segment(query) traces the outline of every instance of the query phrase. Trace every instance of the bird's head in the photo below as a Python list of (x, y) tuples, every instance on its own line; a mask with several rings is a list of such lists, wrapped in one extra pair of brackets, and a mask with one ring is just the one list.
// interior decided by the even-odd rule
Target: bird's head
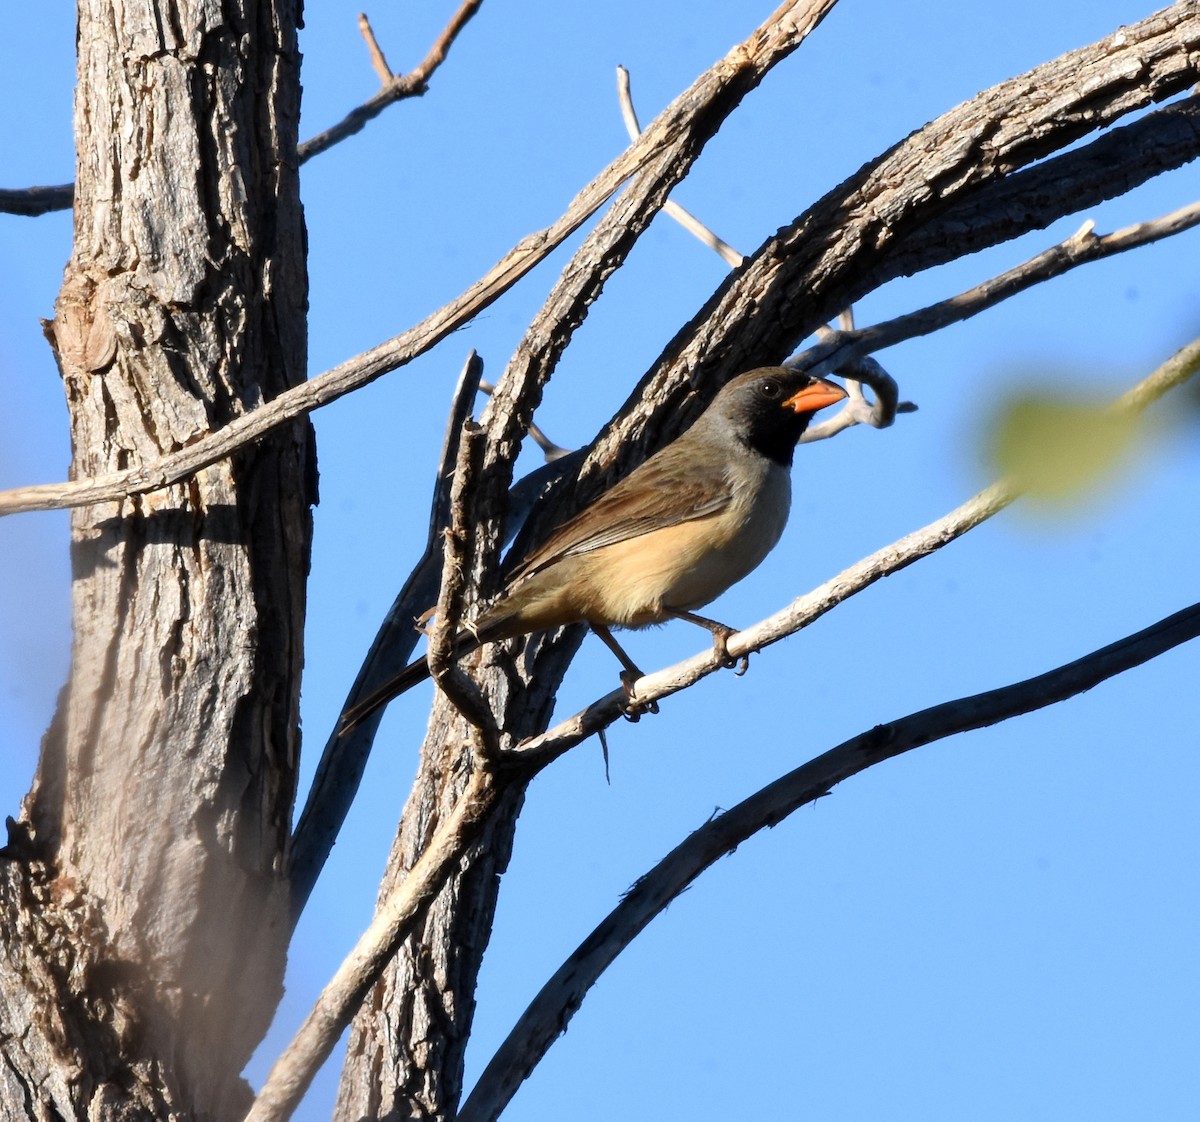
[(733, 379), (719, 392), (704, 415), (706, 421), (726, 429), (743, 444), (784, 466), (790, 466), (795, 446), (816, 412), (845, 398), (847, 392), (833, 382), (781, 367), (768, 367), (747, 372)]

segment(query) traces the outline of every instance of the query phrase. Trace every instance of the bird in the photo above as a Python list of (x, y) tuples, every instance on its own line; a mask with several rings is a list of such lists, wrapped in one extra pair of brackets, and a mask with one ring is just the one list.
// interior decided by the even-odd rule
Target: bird
[[(610, 627), (637, 629), (678, 617), (709, 629), (719, 654), (733, 629), (695, 613), (755, 569), (779, 541), (790, 513), (790, 472), (795, 447), (816, 412), (848, 396), (836, 383), (783, 367), (763, 367), (739, 375), (726, 384), (692, 426), (558, 528), (513, 567), (499, 597), (456, 637), (451, 657), (457, 660), (484, 644), (580, 622), (587, 623), (623, 663), (626, 692), (641, 673), (611, 634)], [(343, 716), (341, 731), (346, 733), (371, 713), (431, 674), (425, 657), (406, 666)]]

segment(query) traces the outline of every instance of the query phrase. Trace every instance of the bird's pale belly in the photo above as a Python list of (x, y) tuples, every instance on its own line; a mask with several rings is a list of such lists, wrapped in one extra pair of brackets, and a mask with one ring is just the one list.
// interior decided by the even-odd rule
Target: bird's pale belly
[(603, 550), (603, 567), (598, 566), (590, 591), (592, 603), (581, 604), (585, 618), (627, 627), (638, 627), (663, 620), (667, 609), (692, 610), (704, 606), (753, 569), (765, 556), (775, 541), (755, 542), (747, 536), (714, 548), (712, 520), (700, 520), (667, 530), (657, 531)]

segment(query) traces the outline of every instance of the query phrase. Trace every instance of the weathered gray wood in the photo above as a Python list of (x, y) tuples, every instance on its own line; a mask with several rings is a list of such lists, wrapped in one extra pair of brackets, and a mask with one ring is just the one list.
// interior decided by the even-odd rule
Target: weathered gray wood
[[(10, 1118), (231, 1118), (247, 1097), (238, 1074), (269, 1020), (280, 991), (288, 931), (286, 887), (279, 874), (289, 829), (298, 743), (297, 708), (312, 495), (311, 433), (303, 420), (164, 491), (75, 510), (72, 517), (73, 667), (24, 809), (33, 861), (8, 867), (0, 905), (10, 963), (2, 979), (6, 1016), (35, 1028), (21, 1042), (3, 1041), (6, 1076), (29, 1094), (5, 1096), (0, 1115)], [(48, 335), (57, 355), (70, 414), (74, 478), (137, 465), (192, 442), (305, 378), (307, 280), (295, 158), (299, 87), (293, 3), (114, 4), (79, 0), (75, 245)]]

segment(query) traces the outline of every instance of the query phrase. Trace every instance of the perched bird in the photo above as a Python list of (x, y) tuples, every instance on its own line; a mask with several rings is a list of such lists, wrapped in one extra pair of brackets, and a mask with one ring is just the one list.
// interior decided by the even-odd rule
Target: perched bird
[[(455, 639), (454, 658), (460, 658), (483, 644), (578, 622), (587, 622), (623, 662), (626, 684), (641, 673), (611, 636), (608, 627), (637, 628), (679, 617), (708, 628), (719, 651), (733, 629), (693, 613), (754, 570), (780, 539), (788, 517), (791, 497), (790, 472), (794, 449), (814, 413), (847, 397), (835, 383), (779, 367), (755, 369), (730, 381), (690, 428), (556, 530), (514, 568), (500, 597)], [(344, 716), (343, 731), (430, 674), (424, 657), (405, 668)]]

